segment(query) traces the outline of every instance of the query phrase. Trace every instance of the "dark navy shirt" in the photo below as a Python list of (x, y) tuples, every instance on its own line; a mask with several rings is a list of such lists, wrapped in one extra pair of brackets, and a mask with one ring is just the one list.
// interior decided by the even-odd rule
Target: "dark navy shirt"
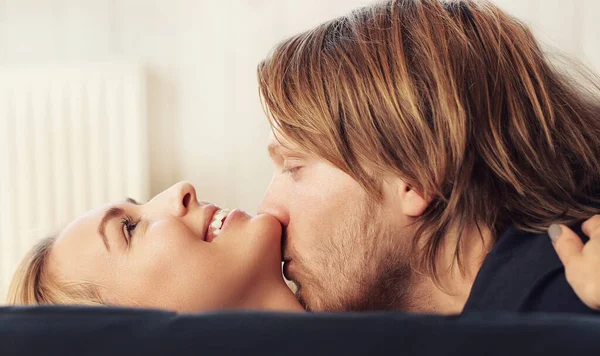
[[(593, 314), (600, 315), (599, 313), (587, 307), (576, 295), (566, 280), (564, 268), (555, 251), (547, 234), (539, 234), (523, 232), (514, 228), (510, 228), (501, 235), (496, 244), (485, 259), (474, 283), (463, 312), (478, 311), (554, 312)], [(571, 227), (586, 242), (588, 238), (581, 232), (581, 223)]]

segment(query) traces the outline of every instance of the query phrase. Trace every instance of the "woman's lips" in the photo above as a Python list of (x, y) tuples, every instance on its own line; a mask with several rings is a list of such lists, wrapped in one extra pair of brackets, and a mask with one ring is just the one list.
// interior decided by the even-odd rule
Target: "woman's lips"
[(244, 212), (243, 210), (239, 209), (233, 209), (227, 216), (220, 230), (224, 230), (235, 221), (236, 221), (244, 217), (248, 217), (249, 215)]
[(210, 224), (214, 216), (220, 209), (214, 205), (211, 204), (205, 208), (204, 217), (205, 223), (204, 221), (202, 240), (207, 241), (209, 237)]
[[(209, 242), (213, 242), (218, 237), (232, 224), (236, 221), (245, 217), (249, 217), (249, 215), (239, 209), (235, 209), (228, 213), (225, 218), (220, 229), (215, 229), (209, 225), (206, 236), (205, 241)], [(214, 217), (215, 216), (211, 217), (211, 221), (213, 221)], [(217, 216), (220, 212), (216, 212)]]

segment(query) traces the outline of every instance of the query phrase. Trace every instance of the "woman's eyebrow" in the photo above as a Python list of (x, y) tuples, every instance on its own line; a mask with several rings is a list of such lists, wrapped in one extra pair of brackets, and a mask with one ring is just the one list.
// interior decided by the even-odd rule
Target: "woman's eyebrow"
[[(124, 215), (125, 211), (121, 208), (114, 206), (109, 208), (103, 217), (99, 225), (98, 230), (107, 251), (110, 252), (110, 247), (107, 236), (106, 237), (105, 231), (106, 225), (113, 219)], [(125, 202), (136, 205), (142, 205), (134, 199), (129, 197), (125, 198)]]
[(110, 252), (110, 246), (107, 238), (105, 232), (105, 228), (109, 221), (120, 216), (124, 215), (124, 210), (118, 207), (110, 207), (105, 214), (102, 219), (98, 227), (98, 231), (102, 239), (107, 251)]
[(142, 205), (134, 199), (130, 197), (128, 197), (125, 199), (125, 203), (126, 202), (136, 205)]

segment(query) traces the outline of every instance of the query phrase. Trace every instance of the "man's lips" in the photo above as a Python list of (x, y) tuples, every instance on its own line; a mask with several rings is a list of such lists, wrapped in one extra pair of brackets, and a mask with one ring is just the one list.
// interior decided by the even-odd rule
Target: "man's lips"
[(281, 254), (282, 262), (286, 262), (286, 260), (291, 260), (291, 258), (287, 256), (286, 255), (287, 235), (287, 226), (283, 226), (282, 230), (281, 241)]

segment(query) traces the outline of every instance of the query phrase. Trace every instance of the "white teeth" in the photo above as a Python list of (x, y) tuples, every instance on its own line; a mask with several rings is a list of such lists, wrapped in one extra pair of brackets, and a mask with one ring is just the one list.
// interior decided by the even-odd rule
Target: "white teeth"
[(217, 235), (220, 233), (224, 218), (226, 218), (230, 211), (229, 209), (223, 209), (219, 211), (213, 216), (212, 222), (211, 220), (210, 227), (215, 231), (213, 232)]

